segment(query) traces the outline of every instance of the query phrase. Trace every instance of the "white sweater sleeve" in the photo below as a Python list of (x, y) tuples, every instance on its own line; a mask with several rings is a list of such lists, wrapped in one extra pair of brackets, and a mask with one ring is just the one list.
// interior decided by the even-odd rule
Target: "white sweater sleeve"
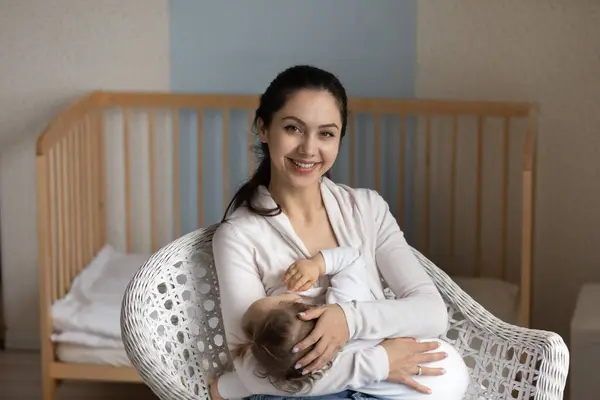
[[(267, 296), (256, 265), (256, 255), (251, 243), (236, 231), (232, 224), (226, 222), (219, 227), (213, 237), (213, 254), (219, 282), (221, 309), (227, 345), (231, 351), (245, 340), (241, 324), (243, 314), (252, 303), (258, 299)], [(385, 380), (389, 372), (389, 362), (384, 347), (377, 346), (353, 352), (341, 352), (335, 361), (334, 365), (321, 379), (317, 380), (309, 394), (314, 395), (333, 393), (350, 388), (358, 388), (374, 382)], [(218, 387), (220, 395), (228, 400), (247, 396), (251, 394), (267, 394), (285, 396), (289, 395), (277, 389), (266, 379), (260, 378), (255, 374), (257, 363), (251, 354), (243, 359), (234, 359), (235, 374), (225, 374), (219, 381)]]
[(320, 252), (323, 257), (325, 265), (325, 275), (335, 275), (340, 273), (355, 263), (360, 256), (360, 251), (351, 247), (336, 247), (322, 250)]
[(375, 251), (375, 261), (382, 276), (396, 296), (396, 299), (387, 299), (369, 302), (350, 302), (341, 304), (347, 318), (351, 339), (381, 339), (397, 337), (432, 338), (442, 334), (447, 330), (448, 316), (446, 307), (440, 294), (431, 279), (412, 252), (386, 202), (377, 192), (368, 189), (364, 209), (371, 211), (374, 223), (375, 231), (370, 233), (376, 236)]
[(336, 247), (320, 251), (325, 261), (325, 273), (330, 276), (330, 286), (327, 291), (327, 304), (337, 304), (355, 301), (372, 301), (376, 299), (371, 292), (368, 284), (366, 264), (359, 250), (349, 247)]

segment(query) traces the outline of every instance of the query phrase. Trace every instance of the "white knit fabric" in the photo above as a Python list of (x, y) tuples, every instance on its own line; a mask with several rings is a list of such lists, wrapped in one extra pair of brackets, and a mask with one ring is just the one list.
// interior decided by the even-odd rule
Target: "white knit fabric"
[[(174, 241), (157, 252), (141, 267), (127, 288), (123, 301), (121, 320), (122, 336), (127, 354), (147, 385), (163, 400), (209, 400), (207, 378), (232, 367), (232, 361), (227, 349), (219, 305), (219, 290), (216, 272), (213, 265), (211, 240), (217, 225), (189, 233)], [(489, 313), (462, 290), (443, 272), (413, 248), (415, 254), (435, 283), (446, 303), (449, 311), (449, 327), (443, 338), (459, 350), (470, 369), (472, 380), (466, 399), (517, 399), (562, 400), (569, 366), (569, 352), (562, 338), (555, 333), (518, 327), (504, 323)]]

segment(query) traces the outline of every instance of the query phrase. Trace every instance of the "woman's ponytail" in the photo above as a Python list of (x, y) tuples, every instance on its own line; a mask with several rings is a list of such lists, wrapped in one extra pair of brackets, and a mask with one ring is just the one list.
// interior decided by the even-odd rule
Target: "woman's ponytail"
[(250, 179), (238, 189), (225, 211), (222, 222), (225, 221), (229, 213), (244, 205), (252, 212), (258, 215), (265, 216), (274, 216), (281, 213), (281, 209), (277, 207), (271, 209), (257, 208), (252, 201), (256, 194), (260, 186), (268, 187), (270, 183), (271, 171), (271, 166), (268, 145), (261, 142), (260, 149), (257, 153), (261, 159), (259, 165)]

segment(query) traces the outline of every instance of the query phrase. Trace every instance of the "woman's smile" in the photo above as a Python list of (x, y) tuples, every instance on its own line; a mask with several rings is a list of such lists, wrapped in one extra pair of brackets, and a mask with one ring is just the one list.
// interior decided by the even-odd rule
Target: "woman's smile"
[(286, 159), (293, 168), (295, 172), (302, 174), (309, 174), (313, 172), (322, 162), (309, 162), (290, 158), (286, 156)]

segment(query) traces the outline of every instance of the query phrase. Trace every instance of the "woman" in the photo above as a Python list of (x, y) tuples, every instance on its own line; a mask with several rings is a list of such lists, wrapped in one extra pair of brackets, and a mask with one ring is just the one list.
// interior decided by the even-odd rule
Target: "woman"
[[(213, 236), (213, 252), (219, 280), (221, 307), (228, 346), (233, 349), (244, 341), (241, 323), (243, 314), (253, 302), (270, 294), (271, 289), (279, 285), (287, 268), (299, 259), (309, 258), (323, 249), (344, 246), (360, 249), (366, 259), (369, 281), (365, 282), (378, 300), (371, 302), (332, 304), (307, 313), (300, 318), (319, 319), (312, 334), (296, 346), (298, 350), (315, 347), (297, 364), (306, 373), (318, 371), (335, 357), (335, 363), (322, 379), (316, 381), (310, 395), (340, 398), (357, 397), (361, 386), (379, 381), (388, 381), (406, 385), (406, 399), (417, 399), (433, 391), (450, 400), (463, 395), (467, 375), (466, 367), (456, 353), (436, 351), (438, 344), (434, 341), (420, 343), (413, 339), (437, 337), (446, 331), (448, 317), (442, 298), (412, 252), (383, 198), (373, 190), (352, 188), (333, 183), (327, 176), (337, 156), (347, 123), (347, 97), (343, 86), (335, 76), (314, 66), (295, 66), (280, 73), (261, 97), (254, 121), (261, 144), (261, 162), (251, 179), (239, 189), (232, 200), (225, 219)], [(235, 361), (236, 371), (244, 387), (239, 387), (225, 374), (211, 385), (212, 399), (246, 397), (249, 392), (256, 395), (286, 396), (255, 374), (256, 361), (251, 357)], [(339, 352), (350, 339), (387, 339), (377, 346), (357, 351)], [(444, 369), (426, 365), (441, 359), (445, 369), (451, 368), (465, 380), (442, 376)], [(399, 299), (384, 299), (382, 277)], [(318, 285), (327, 288), (327, 278), (320, 278)]]

